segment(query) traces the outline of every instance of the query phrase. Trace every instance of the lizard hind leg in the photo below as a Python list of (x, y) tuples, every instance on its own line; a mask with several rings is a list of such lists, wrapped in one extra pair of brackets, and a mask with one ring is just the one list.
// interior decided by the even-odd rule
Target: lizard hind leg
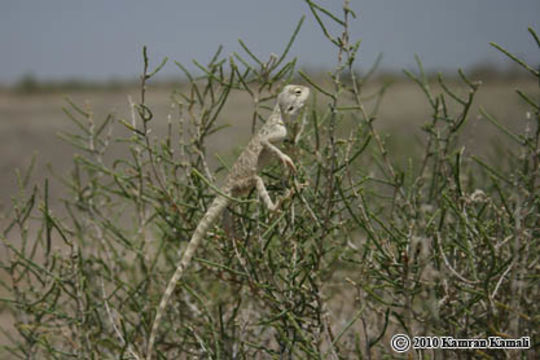
[(268, 209), (273, 212), (277, 211), (280, 205), (279, 201), (275, 203), (272, 201), (266, 188), (263, 179), (259, 176), (255, 176), (254, 179), (256, 188), (260, 198)]

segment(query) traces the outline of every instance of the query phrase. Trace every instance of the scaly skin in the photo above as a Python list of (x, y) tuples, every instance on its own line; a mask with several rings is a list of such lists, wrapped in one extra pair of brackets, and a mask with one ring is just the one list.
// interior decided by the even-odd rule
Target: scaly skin
[(197, 226), (182, 256), (174, 273), (169, 282), (158, 307), (149, 338), (146, 359), (151, 360), (153, 346), (160, 322), (177, 283), (182, 277), (185, 270), (189, 265), (196, 250), (204, 238), (207, 231), (214, 223), (230, 202), (230, 197), (244, 194), (255, 188), (263, 202), (269, 210), (276, 211), (279, 207), (280, 201), (273, 203), (261, 177), (257, 175), (261, 169), (272, 156), (280, 159), (284, 165), (289, 167), (293, 171), (297, 171), (291, 159), (274, 145), (284, 140), (287, 134), (285, 124), (294, 121), (303, 107), (309, 95), (309, 88), (298, 85), (286, 85), (278, 96), (277, 103), (272, 114), (264, 125), (254, 136), (234, 164), (220, 192), (227, 195), (218, 194)]

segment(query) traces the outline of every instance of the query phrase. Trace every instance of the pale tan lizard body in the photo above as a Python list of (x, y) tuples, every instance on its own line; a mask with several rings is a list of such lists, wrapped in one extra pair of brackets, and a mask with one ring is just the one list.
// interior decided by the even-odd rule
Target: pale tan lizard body
[(273, 112), (263, 126), (252, 138), (232, 167), (219, 194), (215, 198), (196, 228), (161, 299), (152, 327), (147, 348), (147, 360), (151, 359), (153, 345), (160, 321), (165, 311), (176, 284), (181, 278), (185, 270), (189, 265), (196, 250), (202, 241), (206, 233), (230, 202), (230, 197), (244, 194), (255, 188), (263, 202), (269, 210), (274, 211), (279, 208), (279, 201), (275, 203), (271, 200), (261, 177), (257, 175), (271, 156), (276, 157), (292, 170), (296, 170), (291, 159), (274, 145), (284, 140), (287, 134), (287, 129), (285, 124), (294, 121), (304, 106), (309, 94), (309, 88), (298, 85), (287, 85), (278, 96), (277, 103)]

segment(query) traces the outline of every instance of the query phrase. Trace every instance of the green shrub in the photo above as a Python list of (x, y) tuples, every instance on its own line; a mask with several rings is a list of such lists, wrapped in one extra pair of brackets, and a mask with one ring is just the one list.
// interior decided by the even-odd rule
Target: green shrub
[[(374, 71), (361, 75), (354, 71), (358, 43), (349, 38), (349, 23), (356, 16), (345, 3), (341, 17), (308, 0), (308, 7), (337, 54), (337, 67), (323, 80), (295, 70), (296, 59), (285, 61), (302, 23), (302, 18), (282, 54), (263, 62), (241, 42), (246, 54), (221, 55), (221, 47), (207, 65), (195, 62), (201, 73), (197, 77), (177, 62), (189, 85), (171, 95), (173, 111), (165, 137), (151, 136), (153, 114), (145, 100), (147, 82), (165, 64), (166, 59), (151, 72), (145, 47), (140, 99), (132, 104), (133, 116), (128, 120), (110, 116), (100, 123), (91, 112), (71, 102), (66, 112), (79, 131), (63, 136), (77, 148), (70, 177), (64, 179), (66, 216), (56, 216), (49, 207), (47, 182), (28, 191), (28, 175), (19, 175), (21, 193), (15, 198), (8, 223), (0, 236), (6, 250), (2, 286), (10, 294), (3, 298), (3, 311), (13, 314), (17, 334), (5, 334), (13, 341), (3, 349), (14, 358), (144, 358), (154, 313), (181, 252), (216, 191), (208, 184), (216, 182), (206, 150), (209, 137), (223, 129), (219, 115), (232, 92), (247, 94), (253, 100), (252, 131), (265, 119), (280, 88), (293, 79), (307, 83), (314, 92), (304, 124), (291, 124), (292, 138), (284, 146), (299, 168), (295, 177), (284, 180), (278, 164), (263, 171), (274, 194), (294, 186), (297, 192), (279, 215), (269, 213), (254, 200), (232, 204), (234, 231), (224, 231), (218, 223), (211, 232), (176, 290), (155, 342), (156, 358), (390, 358), (396, 356), (388, 344), (395, 333), (473, 338), (530, 336), (534, 345), (538, 343), (539, 302), (538, 267), (540, 228), (539, 161), (540, 103), (518, 89), (517, 94), (529, 105), (534, 127), (520, 134), (509, 131), (485, 109), (481, 114), (508, 135), (518, 146), (506, 152), (509, 167), (468, 156), (458, 137), (480, 84), (459, 71), (464, 86), (449, 86), (439, 77), (440, 92), (433, 92), (418, 58), (419, 74), (405, 73), (423, 90), (433, 116), (422, 129), (426, 140), (421, 156), (404, 157), (387, 150), (392, 139), (379, 132), (373, 124), (386, 86), (366, 101), (363, 90)], [(498, 358), (504, 350), (461, 350), (464, 356)], [(111, 159), (106, 156), (109, 146), (118, 143), (127, 149), (129, 156)], [(540, 73), (494, 44), (538, 79)], [(127, 136), (113, 138), (111, 127), (125, 127)], [(337, 36), (329, 33), (329, 23), (340, 28)], [(418, 351), (418, 355), (430, 358), (436, 351)], [(223, 161), (218, 174), (231, 164)], [(538, 352), (537, 345), (522, 357)], [(539, 45), (537, 34), (528, 29)]]

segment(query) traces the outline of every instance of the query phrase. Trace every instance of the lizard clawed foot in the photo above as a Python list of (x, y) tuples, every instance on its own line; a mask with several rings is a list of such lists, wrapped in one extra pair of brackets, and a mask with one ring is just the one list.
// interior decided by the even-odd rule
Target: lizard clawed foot
[(282, 203), (279, 198), (276, 204), (275, 208), (271, 209), (270, 208), (271, 213), (276, 214), (274, 215), (279, 215), (284, 211), (281, 209), (281, 205)]
[(279, 197), (276, 202), (276, 208), (275, 212), (278, 213), (279, 213), (283, 210), (281, 210), (281, 205), (286, 201), (292, 198), (292, 197), (295, 192), (294, 188), (290, 188), (284, 195)]
[(297, 170), (296, 167), (291, 159), (286, 155), (282, 155), (284, 156), (280, 158), (285, 166), (288, 167), (293, 174), (296, 174)]
[(295, 185), (296, 189), (301, 190), (304, 188), (305, 188), (309, 186), (309, 183), (310, 182), (306, 181), (302, 183), (296, 183), (295, 181)]

